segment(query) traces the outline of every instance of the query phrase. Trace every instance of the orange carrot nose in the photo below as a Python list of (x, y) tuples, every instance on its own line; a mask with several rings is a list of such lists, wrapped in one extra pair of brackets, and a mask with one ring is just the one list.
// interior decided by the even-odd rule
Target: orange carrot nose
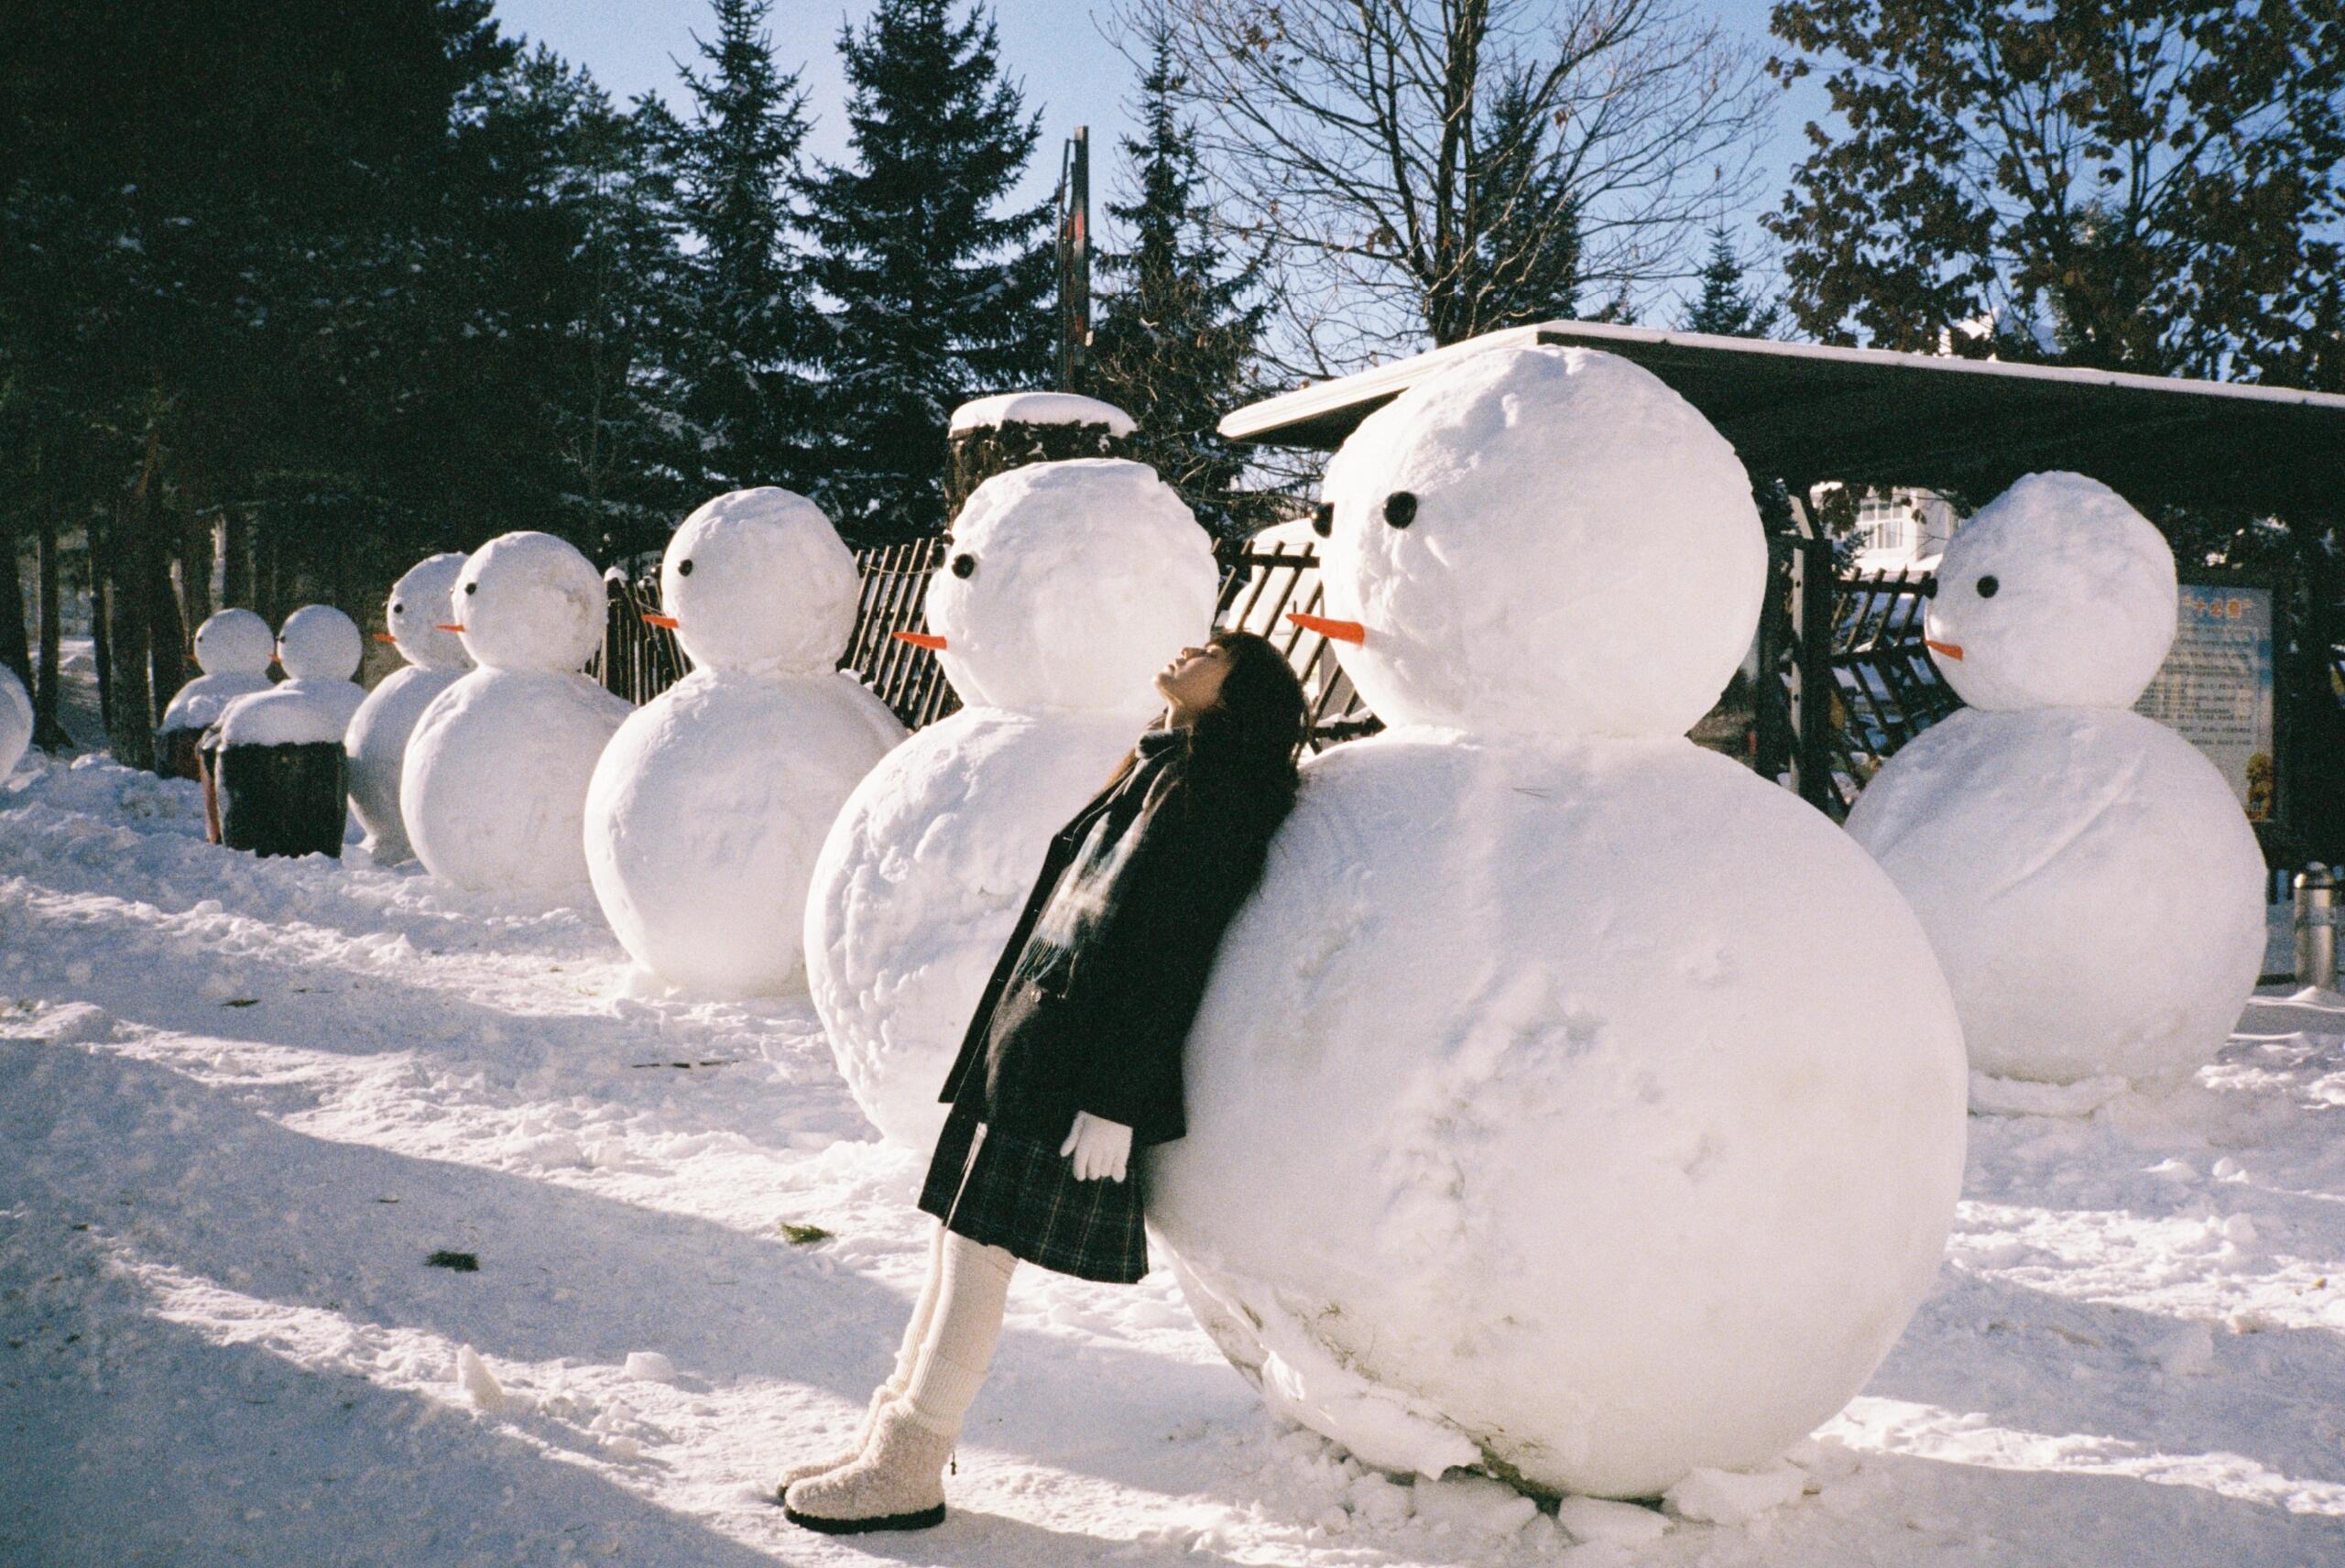
[(681, 622), (675, 617), (664, 615), (646, 613), (641, 615), (642, 622), (659, 628), (673, 630), (679, 629)]
[(929, 634), (898, 630), (891, 635), (897, 638), (917, 647), (934, 651), (943, 651), (947, 646), (947, 640), (944, 637)]
[(1357, 621), (1324, 617), (1299, 612), (1289, 612), (1286, 618), (1305, 629), (1318, 632), (1331, 639), (1361, 645), (1366, 640), (1366, 627)]
[(1958, 645), (1925, 639), (1925, 647), (1936, 654), (1959, 661), (1964, 658), (1963, 648)]
[(437, 624), (436, 628), (441, 630), (463, 634), (467, 629), (464, 626), (458, 624)]
[(396, 644), (397, 639), (393, 635), (382, 632), (374, 634), (375, 640), (387, 644)]

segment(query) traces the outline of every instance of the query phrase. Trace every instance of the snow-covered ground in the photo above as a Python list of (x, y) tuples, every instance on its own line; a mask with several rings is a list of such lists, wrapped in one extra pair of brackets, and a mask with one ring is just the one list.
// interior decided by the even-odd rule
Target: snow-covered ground
[(591, 910), (538, 914), (401, 872), (249, 858), (205, 845), (195, 790), (86, 757), (71, 766), (32, 757), (0, 791), (0, 1558), (8, 1564), (393, 1564), (1113, 1563), (2318, 1564), (2345, 1562), (2345, 1011), (2336, 996), (2259, 999), (2220, 1062), (2176, 1098), (2118, 1097), (2088, 1119), (1974, 1116), (1967, 1194), (1938, 1288), (1866, 1392), (1797, 1456), (1804, 1496), (1737, 1524), (1566, 1502), (1560, 1519), (1485, 1482), (1391, 1485), (1308, 1433), (1280, 1430), (1194, 1327), (1164, 1270), (1121, 1290), (1021, 1270), (1002, 1350), (963, 1443), (947, 1525), (928, 1534), (832, 1541), (794, 1530), (764, 1498), (771, 1471), (845, 1434), (886, 1367), (926, 1254), (914, 1160), (871, 1141), (803, 1000), (707, 1007), (629, 997), (623, 953)]

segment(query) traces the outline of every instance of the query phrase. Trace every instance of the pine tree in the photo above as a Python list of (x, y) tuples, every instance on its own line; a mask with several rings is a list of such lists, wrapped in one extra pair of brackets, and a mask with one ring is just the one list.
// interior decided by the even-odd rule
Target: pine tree
[(1735, 248), (1729, 230), (1721, 223), (1712, 227), (1709, 256), (1701, 273), (1702, 291), (1680, 324), (1684, 331), (1728, 336), (1763, 337), (1771, 335), (1777, 323), (1779, 312), (1774, 304), (1762, 305), (1744, 283), (1745, 267)]
[(693, 481), (702, 491), (771, 484), (804, 490), (814, 487), (820, 465), (811, 433), (813, 393), (805, 373), (818, 354), (818, 326), (807, 297), (805, 270), (791, 245), (791, 192), (800, 179), (799, 156), (808, 127), (798, 74), (778, 69), (764, 26), (772, 0), (714, 0), (716, 26), (714, 39), (698, 40), (701, 68), (681, 68), (694, 106), (674, 142), (682, 211), (700, 246), (692, 259), (681, 353), (687, 383), (684, 413), (698, 437), (701, 458)]
[(1245, 533), (1271, 520), (1259, 502), (1250, 503), (1237, 486), (1247, 460), (1216, 433), (1219, 417), (1257, 392), (1256, 345), (1269, 305), (1260, 293), (1261, 257), (1231, 270), (1201, 194), (1202, 178), (1192, 130), (1174, 113), (1183, 82), (1166, 35), (1159, 31), (1140, 88), (1140, 135), (1120, 142), (1138, 191), (1137, 200), (1107, 210), (1132, 235), (1130, 250), (1102, 253), (1101, 268), (1116, 285), (1104, 296), (1088, 387), (1134, 415), (1138, 426), (1133, 452), (1176, 487), (1209, 529), (1223, 536)]
[(828, 508), (856, 543), (904, 539), (939, 531), (946, 521), (942, 485), (947, 419), (953, 407), (974, 396), (1035, 385), (1047, 373), (1053, 334), (1043, 299), (1052, 281), (1051, 251), (1036, 240), (1048, 223), (1048, 204), (998, 212), (1037, 144), (1039, 117), (1026, 114), (1019, 88), (1000, 79), (995, 26), (981, 4), (956, 25), (950, 0), (878, 0), (861, 32), (848, 25), (839, 38), (850, 91), (852, 167), (826, 166), (811, 194), (811, 225), (819, 242), (818, 281), (837, 304), (827, 345), (826, 420), (834, 440), (823, 495)]
[(1475, 201), (1485, 218), (1478, 247), (1483, 288), (1472, 314), (1472, 333), (1576, 316), (1581, 283), (1582, 244), (1577, 205), (1569, 191), (1528, 78), (1517, 72), (1505, 78), (1482, 116), (1475, 173)]

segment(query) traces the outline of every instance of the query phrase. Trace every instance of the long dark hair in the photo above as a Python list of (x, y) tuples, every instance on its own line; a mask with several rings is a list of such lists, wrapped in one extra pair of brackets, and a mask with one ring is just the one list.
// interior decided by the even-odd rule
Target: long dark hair
[(1213, 634), (1208, 645), (1225, 651), (1229, 663), (1215, 704), (1198, 715), (1191, 727), (1185, 785), (1197, 800), (1239, 811), (1244, 816), (1274, 827), (1292, 805), (1297, 787), (1297, 754), (1306, 739), (1305, 700), (1301, 683), (1282, 650), (1263, 637), (1241, 630), (1222, 630)]

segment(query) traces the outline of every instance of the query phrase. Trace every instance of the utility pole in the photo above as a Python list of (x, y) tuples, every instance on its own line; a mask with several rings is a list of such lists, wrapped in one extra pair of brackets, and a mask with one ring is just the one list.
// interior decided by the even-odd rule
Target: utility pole
[(1057, 201), (1057, 252), (1059, 295), (1059, 387), (1062, 391), (1078, 392), (1090, 349), (1090, 223), (1088, 174), (1088, 126), (1078, 126), (1064, 147)]

